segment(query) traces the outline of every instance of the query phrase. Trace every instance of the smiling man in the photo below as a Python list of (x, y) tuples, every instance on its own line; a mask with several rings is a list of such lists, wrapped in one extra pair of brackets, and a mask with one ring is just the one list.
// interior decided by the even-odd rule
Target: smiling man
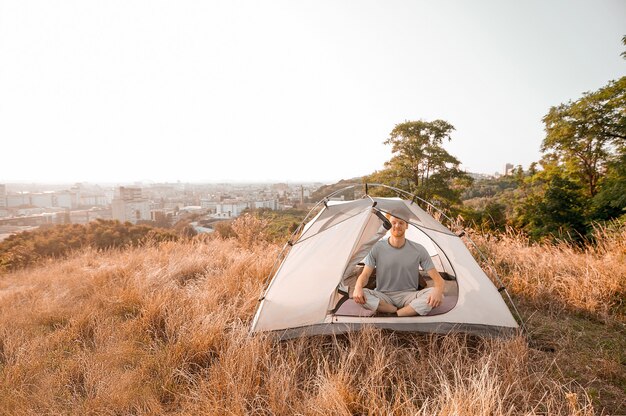
[[(407, 222), (394, 216), (386, 214), (391, 224), (390, 237), (376, 243), (364, 261), (365, 265), (357, 280), (353, 294), (354, 301), (368, 309), (383, 313), (394, 313), (401, 317), (407, 316), (426, 315), (431, 309), (440, 305), (443, 298), (444, 280), (436, 269), (426, 249), (422, 246), (405, 238), (405, 233), (408, 228)], [(434, 280), (434, 287), (419, 290), (419, 266)], [(376, 269), (376, 288), (372, 290), (364, 288), (374, 269)]]

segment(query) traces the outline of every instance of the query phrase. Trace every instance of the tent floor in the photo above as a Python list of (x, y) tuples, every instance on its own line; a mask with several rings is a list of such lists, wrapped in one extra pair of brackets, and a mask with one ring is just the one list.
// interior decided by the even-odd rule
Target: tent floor
[[(369, 317), (374, 315), (374, 312), (367, 309), (358, 304), (352, 299), (348, 299), (339, 307), (335, 313), (335, 315), (342, 316), (348, 316)], [(454, 308), (458, 299), (456, 295), (448, 295), (450, 296), (445, 296), (440, 306), (431, 310), (426, 316), (431, 316), (444, 314)]]

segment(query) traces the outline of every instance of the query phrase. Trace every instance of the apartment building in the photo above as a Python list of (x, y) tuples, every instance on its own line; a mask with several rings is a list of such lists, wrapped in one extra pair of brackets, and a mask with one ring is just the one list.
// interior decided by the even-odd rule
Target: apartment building
[(121, 222), (129, 222), (136, 225), (138, 221), (147, 220), (151, 220), (150, 201), (143, 197), (141, 188), (123, 187), (119, 187), (117, 195), (113, 198), (112, 205), (112, 218)]
[(229, 202), (225, 203), (218, 203), (216, 206), (216, 217), (226, 218), (238, 217), (245, 209), (249, 208), (249, 204), (246, 202)]

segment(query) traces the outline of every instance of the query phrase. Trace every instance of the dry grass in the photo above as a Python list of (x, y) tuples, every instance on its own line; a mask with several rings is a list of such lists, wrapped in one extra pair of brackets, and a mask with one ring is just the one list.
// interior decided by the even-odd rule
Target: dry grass
[(623, 318), (626, 311), (626, 225), (616, 230), (601, 228), (596, 230), (597, 243), (582, 248), (563, 243), (558, 245), (540, 244), (532, 244), (520, 235), (510, 232), (503, 235), (473, 235), (472, 238), (495, 264), (498, 274), (502, 277), (509, 292), (541, 308), (558, 312), (563, 309), (582, 312), (602, 318)]
[[(296, 414), (329, 415), (380, 414), (405, 415), (469, 415), (596, 414), (589, 391), (565, 374), (552, 354), (529, 347), (524, 339), (493, 340), (459, 336), (404, 335), (371, 329), (340, 337), (314, 337), (279, 343), (265, 336), (248, 337), (248, 329), (261, 289), (277, 254), (277, 247), (246, 239), (244, 243), (220, 239), (182, 243), (164, 243), (143, 248), (107, 252), (83, 251), (66, 260), (0, 276), (0, 414), (13, 415), (71, 414), (138, 415), (169, 414), (212, 415), (289, 415)], [(547, 260), (558, 252), (529, 247)], [(598, 300), (575, 301), (572, 306), (599, 304)], [(602, 253), (576, 254), (563, 251), (563, 256), (598, 256)], [(524, 276), (523, 269), (512, 269), (511, 276)], [(526, 295), (541, 297), (541, 291)], [(524, 261), (524, 246), (519, 260)]]
[(532, 346), (549, 352), (556, 365), (553, 376), (563, 380), (572, 379), (584, 386), (598, 408), (606, 410), (610, 414), (626, 414), (626, 226), (596, 229), (595, 243), (581, 248), (563, 243), (558, 245), (533, 244), (521, 236), (511, 232), (504, 235), (473, 235), (472, 238), (495, 264), (495, 269), (505, 285), (516, 300), (526, 321), (529, 341)]

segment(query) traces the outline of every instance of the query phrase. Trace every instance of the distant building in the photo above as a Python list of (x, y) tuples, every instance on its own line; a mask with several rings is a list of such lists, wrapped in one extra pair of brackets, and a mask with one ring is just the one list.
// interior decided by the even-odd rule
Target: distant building
[(105, 206), (109, 204), (108, 198), (103, 194), (100, 195), (96, 194), (89, 195), (80, 195), (80, 205), (85, 206)]
[(119, 195), (115, 196), (112, 202), (112, 218), (121, 222), (129, 222), (135, 225), (138, 221), (145, 220), (151, 220), (150, 204), (149, 200), (143, 197), (142, 194), (141, 188), (119, 187)]
[(86, 209), (96, 207), (107, 207), (112, 201), (112, 197), (110, 198), (106, 195), (104, 190), (98, 186), (88, 188), (81, 184), (77, 184), (70, 189), (76, 193), (76, 202), (79, 207)]
[[(494, 177), (494, 175), (486, 174), (482, 173), (466, 172), (466, 174), (472, 178), (472, 179), (477, 180), (489, 179)], [(495, 176), (501, 176), (501, 175), (498, 171), (497, 173), (496, 171)]]
[(245, 202), (233, 202), (231, 203), (218, 203), (216, 206), (216, 216), (222, 218), (227, 218), (238, 217), (245, 209), (249, 208), (249, 204)]
[(51, 206), (69, 209), (74, 209), (78, 208), (80, 200), (79, 193), (74, 191), (58, 191), (53, 194), (53, 198), (54, 204)]
[[(78, 193), (74, 191), (57, 191), (53, 192), (37, 192), (35, 193), (23, 192), (6, 195), (2, 200), (6, 208), (30, 207), (45, 208), (57, 208), (74, 209), (78, 207)], [(2, 209), (1, 204), (0, 209)]]
[(30, 198), (29, 194), (25, 193), (17, 193), (15, 194), (8, 194), (6, 197), (6, 206), (9, 208), (13, 208), (26, 206), (30, 206)]
[(129, 202), (140, 201), (144, 200), (141, 188), (125, 187), (119, 187), (119, 198), (125, 201)]
[(512, 174), (514, 169), (514, 165), (510, 163), (506, 163), (504, 169), (503, 175), (506, 176), (510, 175)]
[(44, 193), (36, 193), (30, 194), (30, 205), (41, 208), (52, 207), (54, 206), (53, 201), (53, 193), (49, 192)]
[(274, 210), (279, 210), (279, 202), (275, 199), (267, 199), (269, 200), (249, 201), (232, 201), (215, 203), (215, 217), (222, 218), (231, 218), (238, 217), (245, 209), (260, 209), (264, 208)]
[(278, 210), (279, 206), (278, 201), (275, 199), (268, 199), (270, 200), (257, 201), (253, 202), (255, 210), (256, 209), (267, 208), (273, 210)]
[(213, 213), (216, 212), (216, 209), (218, 202), (210, 199), (205, 199), (201, 198), (200, 201), (200, 206), (204, 209), (206, 209)]
[(202, 211), (203, 209), (202, 207), (198, 205), (199, 206), (191, 205), (186, 205), (188, 206), (184, 206), (179, 209), (180, 212), (186, 212), (190, 213)]

